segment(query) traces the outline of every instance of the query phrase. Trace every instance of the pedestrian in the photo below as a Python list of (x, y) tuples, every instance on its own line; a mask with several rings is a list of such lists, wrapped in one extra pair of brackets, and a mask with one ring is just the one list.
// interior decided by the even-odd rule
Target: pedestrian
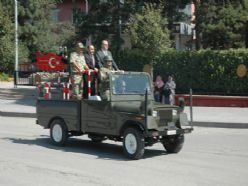
[(73, 84), (72, 97), (81, 99), (82, 94), (82, 74), (84, 70), (88, 70), (89, 68), (85, 61), (85, 58), (83, 53), (84, 47), (84, 45), (80, 42), (79, 41), (76, 45), (76, 51), (71, 53), (70, 56), (71, 76), (72, 74)]
[(167, 104), (174, 105), (175, 103), (175, 93), (176, 85), (175, 81), (174, 81), (172, 76), (169, 76), (167, 82), (165, 84), (163, 91), (164, 99), (164, 103)]
[(154, 98), (156, 102), (162, 102), (162, 96), (164, 85), (164, 81), (163, 81), (161, 76), (159, 74), (156, 78), (154, 88)]
[[(95, 53), (95, 47), (93, 45), (89, 45), (88, 48), (87, 52), (85, 54), (85, 58), (87, 66), (88, 64), (89, 69), (97, 71), (95, 73), (91, 73), (91, 94), (92, 96), (96, 95), (96, 90), (97, 90), (96, 86), (98, 86), (98, 72), (100, 67), (97, 59)], [(84, 83), (84, 91), (83, 96), (84, 98), (88, 98), (88, 76), (89, 75), (85, 74)]]
[[(112, 54), (109, 50), (109, 44), (107, 40), (103, 40), (101, 46), (101, 48), (98, 52), (97, 50), (96, 56), (99, 63), (100, 67), (102, 67), (104, 63), (104, 57), (107, 56), (111, 56), (112, 58), (113, 59), (113, 58)], [(114, 60), (113, 60), (112, 61), (114, 70), (119, 70), (119, 69)]]

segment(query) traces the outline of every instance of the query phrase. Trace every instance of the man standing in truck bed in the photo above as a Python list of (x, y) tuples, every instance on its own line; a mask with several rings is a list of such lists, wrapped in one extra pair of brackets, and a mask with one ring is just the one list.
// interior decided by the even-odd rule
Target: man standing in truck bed
[(73, 88), (72, 96), (78, 98), (80, 98), (82, 95), (82, 74), (83, 70), (87, 70), (89, 69), (85, 61), (85, 58), (83, 53), (84, 45), (80, 42), (79, 41), (76, 45), (76, 51), (71, 53), (70, 58), (70, 62), (72, 74), (72, 77), (74, 81)]
[(98, 52), (97, 50), (96, 56), (99, 63), (100, 67), (104, 66), (105, 61), (104, 60), (105, 57), (107, 56), (111, 56), (112, 58), (112, 66), (114, 69), (115, 70), (119, 70), (118, 66), (117, 65), (113, 59), (112, 53), (109, 50), (109, 44), (107, 40), (103, 40), (101, 46), (101, 48)]
[(104, 62), (103, 66), (100, 70), (99, 77), (100, 75), (100, 82), (99, 89), (100, 95), (103, 100), (109, 100), (110, 91), (109, 86), (109, 73), (114, 72), (115, 70), (112, 63), (113, 61), (113, 60), (112, 56), (105, 56), (104, 58)]

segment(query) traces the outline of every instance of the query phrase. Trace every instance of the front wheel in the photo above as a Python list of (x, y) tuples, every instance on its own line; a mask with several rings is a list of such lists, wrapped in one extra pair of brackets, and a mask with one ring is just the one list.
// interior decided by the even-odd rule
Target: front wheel
[(68, 138), (68, 131), (66, 125), (63, 120), (61, 120), (57, 119), (53, 121), (50, 128), (50, 137), (53, 143), (54, 144), (58, 146), (64, 146)]
[(184, 141), (184, 135), (178, 135), (176, 136), (164, 137), (162, 143), (164, 147), (168, 153), (176, 153), (180, 152), (181, 148), (182, 149)]
[(136, 160), (141, 158), (142, 157), (144, 153), (145, 141), (141, 131), (137, 129), (133, 128), (127, 128), (124, 133), (123, 144), (124, 152), (127, 157), (131, 159), (136, 159)]

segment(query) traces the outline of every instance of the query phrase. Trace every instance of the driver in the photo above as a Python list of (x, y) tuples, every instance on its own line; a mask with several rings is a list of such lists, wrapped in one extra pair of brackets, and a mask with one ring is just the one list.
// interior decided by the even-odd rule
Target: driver
[(123, 80), (119, 80), (121, 81), (115, 81), (114, 84), (114, 94), (125, 94), (126, 92), (126, 82)]

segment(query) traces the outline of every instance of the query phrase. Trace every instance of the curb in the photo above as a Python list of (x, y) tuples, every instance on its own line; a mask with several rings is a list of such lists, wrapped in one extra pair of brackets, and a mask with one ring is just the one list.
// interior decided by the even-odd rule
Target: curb
[[(193, 106), (210, 107), (248, 107), (248, 96), (228, 96), (210, 95), (192, 95), (193, 102)], [(176, 105), (179, 105), (179, 98), (182, 97), (183, 97), (187, 106), (191, 105), (190, 104), (190, 95), (186, 94), (176, 94), (175, 97)]]
[(230, 123), (214, 122), (201, 122), (195, 121), (194, 123), (193, 121), (193, 126), (201, 127), (205, 127), (220, 128), (225, 128), (240, 129), (248, 129), (248, 123)]
[(9, 117), (17, 117), (32, 118), (36, 118), (36, 113), (27, 113), (13, 112), (4, 112), (0, 111), (0, 116)]

